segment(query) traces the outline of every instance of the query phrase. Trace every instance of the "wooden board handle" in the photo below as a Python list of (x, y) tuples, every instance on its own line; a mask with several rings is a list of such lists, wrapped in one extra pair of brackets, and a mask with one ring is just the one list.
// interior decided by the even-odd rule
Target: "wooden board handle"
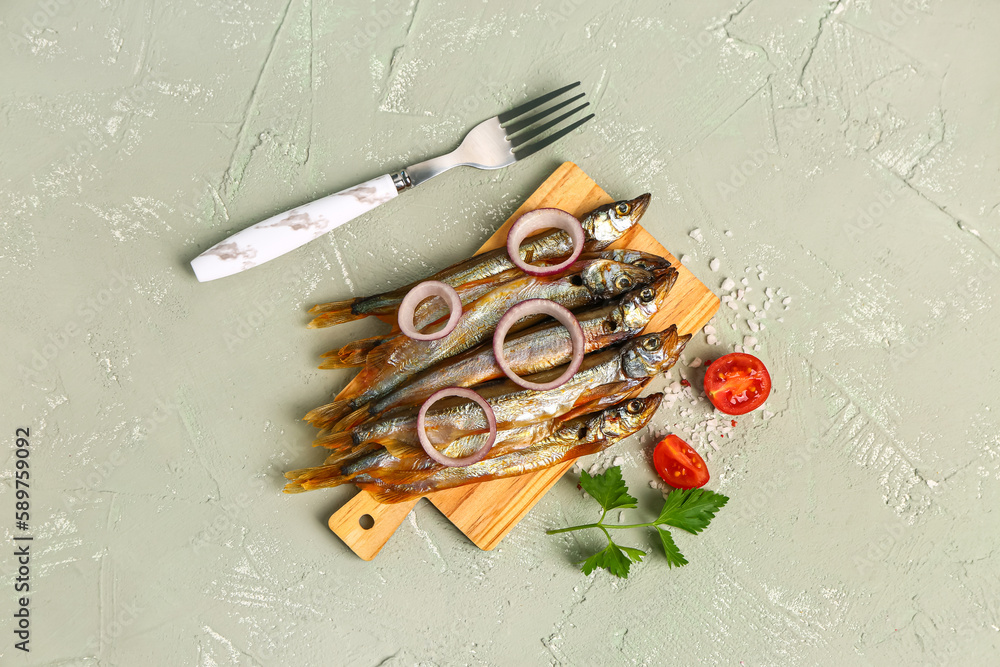
[(392, 504), (384, 504), (377, 502), (367, 491), (359, 491), (355, 496), (330, 517), (328, 524), (331, 530), (341, 538), (358, 556), (367, 561), (372, 561), (420, 499)]

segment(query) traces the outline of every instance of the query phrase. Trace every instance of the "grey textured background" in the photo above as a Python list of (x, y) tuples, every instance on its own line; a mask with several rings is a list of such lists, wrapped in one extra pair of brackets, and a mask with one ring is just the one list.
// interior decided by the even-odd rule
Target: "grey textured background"
[[(988, 664), (1000, 649), (998, 355), (993, 297), (999, 285), (1000, 5), (989, 0), (786, 0), (665, 2), (390, 0), (381, 3), (268, 0), (258, 3), (16, 0), (0, 8), (0, 264), (4, 391), (0, 419), (10, 444), (0, 457), (0, 529), (12, 535), (14, 428), (32, 428), (33, 652), (13, 650), (12, 587), (3, 583), (0, 653), (4, 665), (817, 664)], [(433, 508), (422, 503), (373, 563), (358, 560), (323, 524), (352, 490), (282, 496), (281, 472), (317, 460), (302, 414), (345, 384), (349, 374), (314, 371), (319, 352), (379, 328), (367, 322), (319, 332), (304, 329), (310, 304), (398, 286), (467, 255), (563, 160), (575, 161), (615, 197), (655, 194), (644, 225), (712, 288), (745, 277), (751, 290), (716, 316), (717, 344), (696, 336), (685, 359), (713, 357), (755, 337), (776, 381), (767, 411), (741, 420), (729, 439), (707, 437), (705, 404), (661, 410), (654, 428), (679, 432), (712, 458), (713, 486), (733, 499), (705, 534), (677, 538), (691, 565), (671, 571), (654, 551), (627, 582), (580, 574), (571, 563), (598, 544), (594, 537), (547, 537), (544, 529), (593, 519), (571, 479), (560, 483), (493, 553), (476, 550)], [(451, 172), (283, 259), (236, 277), (198, 285), (186, 262), (228, 234), (283, 209), (448, 149), (476, 122), (534, 93), (582, 78), (598, 118), (551, 150), (501, 172)], [(644, 506), (655, 505), (646, 433), (615, 448)], [(747, 322), (769, 288), (782, 290), (758, 333)], [(663, 384), (699, 373), (682, 365)], [(10, 582), (16, 564), (5, 555), (2, 582)], [(622, 541), (653, 548), (639, 532)]]

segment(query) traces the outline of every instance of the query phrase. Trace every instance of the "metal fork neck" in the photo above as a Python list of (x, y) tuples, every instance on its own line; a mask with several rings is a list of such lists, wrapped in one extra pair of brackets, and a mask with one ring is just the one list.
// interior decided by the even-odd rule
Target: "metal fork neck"
[(414, 185), (406, 169), (400, 171), (392, 174), (390, 174), (398, 194), (413, 187)]

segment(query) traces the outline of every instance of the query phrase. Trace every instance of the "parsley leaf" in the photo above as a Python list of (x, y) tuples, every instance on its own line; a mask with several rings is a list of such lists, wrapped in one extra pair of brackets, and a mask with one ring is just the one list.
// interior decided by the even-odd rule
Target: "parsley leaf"
[(589, 576), (597, 567), (603, 568), (621, 578), (627, 578), (629, 573), (632, 561), (639, 563), (646, 553), (638, 549), (626, 547), (621, 547), (613, 542), (609, 542), (608, 546), (603, 550), (589, 557), (583, 564), (581, 570)]
[(689, 563), (681, 553), (676, 545), (670, 532), (663, 528), (657, 526), (657, 532), (661, 540), (668, 563), (668, 567), (680, 567)]
[(648, 527), (653, 528), (660, 538), (669, 567), (680, 567), (689, 563), (676, 545), (670, 531), (662, 526), (671, 526), (696, 534), (704, 530), (718, 512), (729, 500), (726, 496), (702, 489), (675, 490), (666, 497), (663, 508), (655, 521), (633, 524), (604, 524), (608, 511), (619, 508), (637, 508), (637, 500), (628, 493), (628, 488), (623, 480), (620, 467), (614, 466), (601, 475), (590, 476), (585, 470), (581, 474), (580, 486), (603, 507), (604, 511), (599, 522), (546, 531), (548, 535), (592, 528), (600, 528), (608, 540), (608, 546), (586, 559), (580, 569), (589, 576), (596, 568), (602, 568), (621, 578), (627, 578), (632, 564), (641, 562), (646, 553), (640, 549), (618, 545), (611, 537), (609, 530)]
[(669, 494), (655, 524), (664, 524), (685, 530), (693, 534), (697, 534), (706, 528), (719, 510), (729, 501), (728, 497), (705, 489), (696, 488), (684, 490), (675, 490)]
[(615, 466), (610, 468), (603, 474), (592, 476), (586, 471), (582, 471), (580, 482), (582, 488), (599, 503), (606, 512), (618, 508), (637, 508), (637, 500), (628, 493), (628, 488), (623, 480), (620, 466)]

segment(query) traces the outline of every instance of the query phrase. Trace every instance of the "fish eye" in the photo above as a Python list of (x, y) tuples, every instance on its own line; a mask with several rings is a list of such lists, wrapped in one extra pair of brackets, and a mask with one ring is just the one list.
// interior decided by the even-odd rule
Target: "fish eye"
[(655, 350), (659, 347), (660, 343), (658, 336), (652, 336), (642, 341), (642, 347), (647, 350)]
[(655, 295), (654, 291), (650, 288), (644, 288), (640, 294), (641, 301), (647, 302), (652, 301)]
[(613, 332), (617, 330), (619, 325), (617, 321), (611, 318), (605, 321), (606, 326), (609, 331)]
[(620, 202), (615, 208), (615, 210), (618, 214), (623, 216), (628, 214), (630, 210), (630, 205), (625, 202)]
[(631, 414), (638, 414), (642, 412), (643, 406), (643, 401), (637, 399), (633, 399), (626, 404), (626, 410)]
[(616, 281), (616, 287), (621, 290), (626, 290), (632, 287), (633, 282), (629, 276), (624, 275), (619, 277)]
[(582, 440), (586, 438), (588, 433), (588, 429), (585, 425), (578, 430), (577, 436), (578, 440)]

